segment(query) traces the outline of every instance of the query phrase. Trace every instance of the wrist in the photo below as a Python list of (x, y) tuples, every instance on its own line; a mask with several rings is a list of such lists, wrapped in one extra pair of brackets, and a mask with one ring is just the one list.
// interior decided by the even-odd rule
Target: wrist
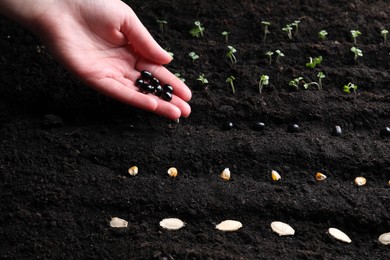
[(54, 1), (55, 0), (0, 0), (0, 13), (12, 20), (13, 20), (32, 30), (35, 30), (35, 26), (40, 17), (44, 14)]

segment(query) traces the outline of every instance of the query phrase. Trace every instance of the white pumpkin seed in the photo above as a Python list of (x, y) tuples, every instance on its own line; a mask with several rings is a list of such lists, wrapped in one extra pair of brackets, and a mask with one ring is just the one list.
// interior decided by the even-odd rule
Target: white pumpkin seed
[(216, 229), (220, 230), (221, 231), (235, 231), (241, 228), (242, 227), (242, 223), (238, 221), (232, 220), (226, 220), (224, 221), (223, 221), (217, 225), (216, 224)]
[(133, 166), (128, 169), (128, 173), (132, 176), (134, 176), (138, 174), (138, 167), (137, 166)]
[(356, 177), (354, 181), (354, 182), (357, 186), (361, 186), (365, 185), (367, 181), (366, 178), (362, 177)]
[(277, 181), (281, 179), (281, 177), (279, 173), (277, 171), (273, 170), (271, 172), (271, 176), (274, 181)]
[(275, 221), (271, 223), (271, 228), (273, 231), (281, 236), (295, 235), (295, 230), (289, 225), (285, 223), (279, 221)]
[(167, 218), (162, 220), (161, 219), (160, 223), (159, 223), (162, 228), (170, 230), (177, 230), (183, 227), (186, 224), (183, 221), (177, 218)]
[(390, 245), (390, 232), (386, 233), (385, 233), (379, 236), (378, 240), (381, 244), (386, 245)]
[(350, 238), (343, 232), (340, 230), (336, 228), (329, 228), (328, 231), (329, 234), (336, 239), (346, 243), (350, 243), (352, 242)]
[(169, 176), (174, 177), (176, 177), (178, 174), (178, 172), (177, 168), (173, 167), (169, 168), (167, 172)]
[(328, 177), (320, 172), (317, 172), (315, 176), (316, 180), (319, 181), (323, 181)]
[(124, 228), (128, 227), (128, 222), (125, 220), (117, 217), (113, 217), (110, 222), (110, 226), (114, 228)]
[(230, 180), (231, 174), (229, 168), (226, 168), (221, 172), (220, 176), (221, 178), (227, 181), (228, 180)]

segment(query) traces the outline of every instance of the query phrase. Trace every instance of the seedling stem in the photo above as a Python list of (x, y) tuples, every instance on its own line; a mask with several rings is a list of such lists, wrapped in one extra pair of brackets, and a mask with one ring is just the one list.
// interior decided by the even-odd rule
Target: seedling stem
[(229, 83), (232, 89), (233, 94), (235, 94), (235, 90), (234, 83), (235, 77), (233, 76), (229, 76), (226, 80), (227, 83)]
[(227, 46), (229, 50), (228, 51), (226, 54), (227, 58), (228, 56), (231, 62), (233, 66), (234, 65), (237, 63), (237, 60), (234, 54), (234, 52), (235, 54), (237, 50), (233, 47), (231, 46)]
[(225, 38), (225, 42), (228, 43), (228, 36), (230, 33), (231, 32), (224, 31), (221, 33)]
[(259, 94), (263, 93), (262, 92), (263, 87), (269, 84), (269, 76), (267, 75), (261, 75), (259, 82)]
[(361, 32), (357, 30), (351, 30), (350, 32), (353, 39), (354, 44), (355, 44), (357, 43), (356, 38), (361, 35)]
[(271, 65), (272, 61), (272, 55), (275, 54), (271, 51), (267, 51), (265, 54), (267, 57), (268, 55), (268, 64)]
[(351, 88), (355, 94), (356, 92), (356, 91), (358, 87), (358, 86), (350, 82), (346, 85), (345, 84), (343, 88), (344, 92), (349, 93), (351, 92)]
[(383, 36), (384, 44), (386, 44), (387, 40), (387, 36), (389, 32), (387, 31), (389, 30), (383, 29), (381, 31), (381, 35)]
[(194, 37), (200, 38), (198, 37), (202, 36), (203, 38), (203, 33), (205, 29), (199, 21), (195, 21), (195, 23), (194, 21), (195, 27), (190, 30), (190, 34)]
[(271, 33), (270, 32), (268, 29), (268, 28), (271, 24), (270, 22), (266, 21), (262, 21), (261, 24), (262, 24), (264, 29), (263, 42), (265, 42), (267, 37), (267, 34)]
[(274, 51), (278, 54), (277, 55), (275, 62), (276, 64), (280, 62), (279, 61), (280, 57), (284, 57), (284, 53), (283, 53), (279, 50)]

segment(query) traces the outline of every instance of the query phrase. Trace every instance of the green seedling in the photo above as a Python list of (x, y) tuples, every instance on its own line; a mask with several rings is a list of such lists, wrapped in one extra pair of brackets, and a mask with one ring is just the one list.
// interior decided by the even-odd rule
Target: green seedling
[(328, 34), (326, 30), (321, 30), (318, 34), (318, 38), (323, 41), (324, 40), (325, 40)]
[(221, 35), (225, 37), (225, 42), (228, 43), (228, 36), (230, 33), (231, 32), (224, 31), (220, 34), (223, 34)]
[(355, 94), (356, 92), (356, 91), (358, 87), (358, 86), (350, 82), (346, 85), (345, 84), (343, 88), (344, 92), (349, 93), (351, 93), (351, 88)]
[(314, 69), (317, 65), (321, 64), (322, 60), (322, 56), (319, 56), (314, 58), (310, 57), (310, 59), (308, 63), (306, 63), (306, 67)]
[(202, 85), (205, 85), (209, 83), (207, 79), (204, 75), (203, 73), (201, 74), (200, 74), (198, 78), (195, 80), (199, 81)]
[(384, 29), (382, 29), (381, 32), (382, 38), (383, 36), (384, 44), (386, 44), (387, 40), (387, 36), (389, 32), (388, 30)]
[(226, 79), (226, 83), (227, 83), (231, 86), (233, 94), (235, 94), (235, 89), (234, 82), (235, 78), (234, 76), (230, 76)]
[(199, 21), (195, 21), (194, 23), (195, 27), (190, 30), (190, 34), (194, 37), (200, 38), (198, 37), (202, 36), (203, 38), (203, 33), (205, 29)]
[(317, 75), (318, 79), (318, 84), (319, 90), (322, 90), (322, 80), (326, 77), (324, 73), (323, 72), (319, 72)]
[(268, 55), (268, 64), (271, 65), (272, 61), (272, 55), (275, 54), (271, 51), (267, 51), (265, 54), (267, 57)]
[(226, 55), (230, 60), (233, 65), (237, 63), (237, 60), (234, 54), (235, 53), (238, 51), (233, 47), (231, 46), (227, 46), (229, 50), (228, 51), (226, 54)]
[(361, 32), (357, 30), (351, 30), (350, 32), (353, 39), (354, 44), (355, 44), (357, 43), (356, 38), (361, 35)]
[(283, 29), (282, 27), (282, 31), (286, 32), (289, 39), (292, 40), (293, 38), (292, 31), (293, 27), (292, 29), (291, 24), (287, 24)]
[(261, 75), (259, 81), (259, 94), (261, 94), (263, 87), (268, 85), (269, 83), (269, 76), (267, 75)]
[(262, 21), (261, 23), (264, 29), (263, 40), (263, 42), (265, 42), (267, 37), (267, 33), (268, 34), (271, 32), (268, 29), (271, 24), (270, 22), (266, 21)]
[(274, 51), (278, 54), (277, 55), (275, 62), (276, 64), (279, 63), (280, 57), (284, 57), (284, 53), (283, 53), (279, 50)]
[(299, 25), (300, 21), (299, 20), (295, 20), (291, 25), (291, 26), (295, 27), (295, 31), (294, 36), (296, 37), (298, 33), (299, 29)]
[(303, 82), (303, 77), (299, 77), (297, 78), (296, 78), (292, 80), (289, 82), (289, 86), (291, 86), (295, 88), (296, 88), (297, 91), (301, 82), (302, 80)]
[(305, 81), (303, 85), (304, 89), (308, 89), (310, 85), (314, 85), (317, 86), (318, 89), (321, 90), (319, 84), (316, 82), (311, 82), (307, 83)]
[(165, 29), (165, 28), (168, 23), (167, 21), (163, 20), (158, 20), (157, 18), (156, 22), (158, 23), (160, 32), (164, 34), (166, 30)]
[(359, 57), (362, 57), (363, 56), (363, 52), (359, 49), (355, 47), (352, 47), (351, 50), (352, 53), (353, 51), (354, 55), (354, 60), (357, 61)]
[(182, 77), (181, 78), (181, 74), (179, 73), (175, 73), (173, 74), (183, 82), (187, 81)]
[(199, 54), (198, 56), (195, 52), (191, 52), (188, 54), (190, 58), (191, 58), (193, 62), (197, 59), (199, 58)]

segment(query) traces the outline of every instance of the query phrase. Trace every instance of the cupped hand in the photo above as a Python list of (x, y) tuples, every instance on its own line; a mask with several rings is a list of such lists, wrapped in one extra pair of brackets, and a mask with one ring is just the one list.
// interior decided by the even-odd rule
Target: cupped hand
[[(55, 58), (61, 63), (72, 73), (88, 85), (100, 92), (127, 104), (173, 119), (177, 119), (182, 116), (186, 117), (190, 114), (191, 109), (187, 102), (191, 97), (191, 92), (186, 85), (162, 65), (169, 63), (172, 59), (168, 53), (160, 47), (140, 21), (131, 8), (119, 0), (65, 0), (53, 2), (37, 13), (37, 17), (33, 23), (33, 29), (42, 39)], [(167, 102), (152, 94), (140, 93), (134, 83), (142, 70), (148, 70), (164, 84), (170, 84), (174, 89), (173, 101)]]

